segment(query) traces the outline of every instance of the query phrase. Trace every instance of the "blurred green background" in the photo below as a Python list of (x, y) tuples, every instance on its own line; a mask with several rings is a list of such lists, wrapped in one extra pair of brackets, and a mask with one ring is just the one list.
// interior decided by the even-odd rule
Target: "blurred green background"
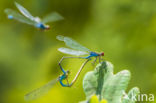
[[(116, 73), (123, 69), (127, 69), (131, 71), (132, 76), (128, 89), (137, 86), (141, 89), (141, 93), (146, 94), (156, 94), (156, 19), (156, 0), (83, 0), (15, 0), (29, 10), (34, 16), (43, 16), (53, 11), (57, 11), (64, 16), (65, 20), (54, 23), (50, 23), (51, 29), (48, 31), (43, 32), (31, 26), (12, 20), (13, 21), (7, 19), (3, 9), (8, 8), (17, 9), (14, 4), (14, 0), (0, 0), (0, 103), (26, 103), (24, 100), (24, 95), (30, 91), (43, 85), (50, 80), (55, 78), (61, 74), (61, 72), (58, 66), (58, 62), (64, 54), (57, 51), (58, 47), (64, 46), (64, 43), (56, 40), (56, 36), (59, 35), (70, 36), (78, 42), (94, 51), (104, 51), (105, 53), (104, 59), (114, 63), (114, 72)], [(82, 80), (86, 72), (95, 68), (89, 63), (88, 63), (74, 86), (70, 88), (64, 88), (58, 83), (44, 96), (36, 100), (27, 103), (76, 103), (85, 100), (85, 94), (83, 93)], [(69, 69), (74, 75), (80, 67), (81, 60), (66, 60), (63, 65), (66, 70)]]

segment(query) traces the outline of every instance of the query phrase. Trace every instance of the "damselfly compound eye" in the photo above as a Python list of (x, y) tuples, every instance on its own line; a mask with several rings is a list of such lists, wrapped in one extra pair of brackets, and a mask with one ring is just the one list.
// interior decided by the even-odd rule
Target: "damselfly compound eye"
[(104, 52), (103, 53), (102, 51), (101, 56), (104, 56)]

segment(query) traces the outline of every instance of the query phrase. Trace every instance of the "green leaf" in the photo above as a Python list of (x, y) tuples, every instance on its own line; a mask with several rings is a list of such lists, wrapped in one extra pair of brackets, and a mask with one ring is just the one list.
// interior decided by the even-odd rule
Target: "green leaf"
[(123, 71), (122, 71), (118, 73), (117, 74), (112, 76), (106, 80), (104, 85), (103, 87), (102, 94), (103, 98), (104, 98), (111, 102), (112, 103), (121, 103), (121, 98), (123, 95), (123, 91), (125, 91), (128, 85), (128, 83), (130, 79), (130, 72), (126, 70), (125, 70)]
[(99, 98), (99, 100), (104, 99), (105, 99), (109, 102), (107, 103), (121, 103), (121, 98), (123, 97), (123, 93), (126, 89), (127, 87), (131, 76), (129, 71), (128, 70), (124, 70), (114, 75), (113, 72), (113, 65), (109, 62), (105, 61), (97, 65), (94, 71), (91, 71), (86, 74), (83, 81), (83, 88), (86, 95), (87, 101), (92, 95), (96, 94)]
[(83, 81), (83, 88), (87, 98), (89, 99), (92, 95), (97, 94), (97, 95), (101, 95), (101, 92), (103, 84), (104, 79), (104, 75), (106, 71), (107, 66), (106, 68), (106, 62), (104, 62), (102, 63), (97, 65), (94, 71), (91, 71), (86, 74)]
[(128, 95), (126, 94), (124, 95), (123, 102), (121, 103), (135, 103), (135, 97), (137, 97), (140, 93), (140, 92), (138, 87), (135, 87), (131, 89), (128, 93)]

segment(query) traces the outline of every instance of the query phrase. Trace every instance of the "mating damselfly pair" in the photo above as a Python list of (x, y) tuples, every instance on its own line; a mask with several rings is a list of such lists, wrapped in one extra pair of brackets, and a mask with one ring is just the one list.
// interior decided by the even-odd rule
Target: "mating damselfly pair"
[[(92, 57), (95, 57), (94, 63), (97, 59), (98, 58), (100, 63), (101, 59), (101, 57), (104, 56), (104, 53), (99, 53), (91, 51), (87, 48), (78, 43), (72, 39), (68, 37), (65, 37), (60, 35), (56, 37), (56, 38), (61, 41), (64, 41), (67, 47), (70, 47), (68, 48), (62, 47), (57, 50), (63, 53), (71, 55), (75, 55), (75, 57), (62, 57), (59, 63), (59, 66), (63, 74), (61, 75), (57, 78), (52, 80), (43, 86), (37, 89), (36, 89), (29, 93), (25, 95), (25, 100), (32, 100), (37, 98), (43, 95), (51, 89), (56, 82), (58, 82), (64, 87), (71, 87), (75, 82), (79, 76), (82, 70), (86, 64), (90, 61)], [(53, 12), (46, 16), (42, 19), (38, 18), (40, 17), (35, 17), (26, 9), (21, 5), (16, 2), (15, 3), (15, 4), (17, 8), (20, 12), (19, 14), (17, 11), (10, 9), (5, 9), (5, 13), (6, 13), (9, 19), (14, 19), (20, 22), (28, 24), (33, 26), (36, 28), (43, 30), (47, 30), (51, 27), (45, 23), (58, 21), (64, 19), (61, 15), (56, 12)], [(72, 80), (70, 84), (68, 81), (69, 70), (66, 71), (62, 66), (61, 64), (62, 62), (65, 58), (73, 58), (86, 59), (84, 63), (81, 66), (79, 70), (73, 80)], [(68, 82), (66, 83), (62, 82), (64, 81)], [(83, 55), (87, 55), (88, 56), (83, 56)]]
[[(50, 82), (43, 86), (37, 89), (36, 89), (29, 93), (25, 95), (25, 100), (32, 100), (37, 98), (43, 95), (50, 90), (57, 81), (64, 87), (70, 87), (74, 84), (78, 77), (79, 77), (80, 73), (86, 64), (90, 61), (92, 57), (95, 57), (94, 63), (99, 57), (99, 62), (101, 61), (101, 57), (105, 55), (104, 54), (103, 52), (101, 53), (93, 52), (91, 51), (87, 48), (78, 43), (72, 39), (71, 38), (59, 35), (59, 36), (56, 37), (58, 40), (63, 41), (65, 42), (66, 46), (70, 47), (68, 48), (62, 47), (58, 49), (61, 52), (66, 54), (75, 55), (75, 57), (62, 57), (59, 63), (59, 66), (61, 70), (64, 73), (57, 78), (50, 81)], [(65, 59), (66, 58), (75, 58), (86, 59), (86, 60), (81, 66), (79, 70), (74, 78), (70, 84), (68, 81), (68, 77), (69, 73), (68, 69), (66, 72), (65, 70), (62, 66), (61, 63), (63, 59)], [(67, 82), (67, 84), (64, 84), (63, 81), (66, 80)], [(83, 55), (87, 55), (89, 56), (79, 57)]]

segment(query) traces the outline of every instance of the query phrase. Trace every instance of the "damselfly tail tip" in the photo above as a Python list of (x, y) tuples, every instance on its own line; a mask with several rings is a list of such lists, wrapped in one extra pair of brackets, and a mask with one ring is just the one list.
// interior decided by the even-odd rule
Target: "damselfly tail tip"
[(13, 19), (13, 16), (12, 15), (8, 15), (8, 19)]

